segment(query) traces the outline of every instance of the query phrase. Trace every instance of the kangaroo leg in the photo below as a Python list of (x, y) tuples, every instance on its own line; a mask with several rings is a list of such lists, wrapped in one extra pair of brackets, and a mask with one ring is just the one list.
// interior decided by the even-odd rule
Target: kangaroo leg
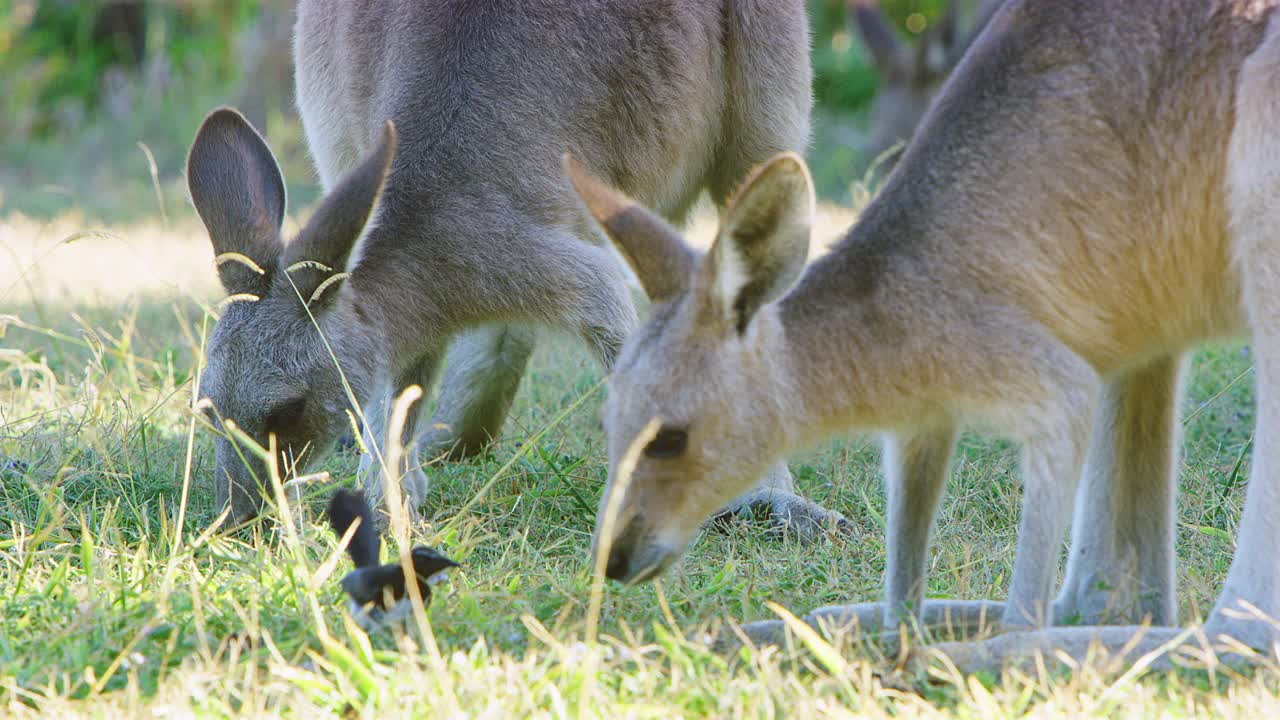
[[(1113, 428), (1115, 443), (1091, 454), (1064, 589), (1055, 607), (1094, 613), (1090, 621), (1106, 620), (1115, 608), (1136, 620), (1134, 609), (1165, 625), (1061, 627), (1032, 632), (1014, 632), (981, 642), (949, 642), (922, 649), (911, 658), (917, 669), (939, 655), (961, 672), (997, 671), (1010, 665), (1031, 669), (1035, 663), (1105, 661), (1111, 670), (1127, 670), (1140, 659), (1148, 670), (1164, 670), (1177, 663), (1194, 662), (1214, 651), (1225, 662), (1257, 658), (1247, 647), (1273, 655), (1280, 612), (1280, 567), (1272, 547), (1279, 531), (1276, 520), (1280, 515), (1280, 444), (1275, 439), (1280, 430), (1280, 333), (1273, 318), (1280, 317), (1280, 301), (1256, 300), (1255, 290), (1274, 296), (1274, 278), (1280, 278), (1280, 253), (1269, 247), (1242, 265), (1250, 276), (1266, 268), (1264, 288), (1245, 283), (1251, 314), (1261, 311), (1270, 329), (1254, 320), (1258, 384), (1258, 416), (1252, 468), (1235, 556), (1219, 601), (1202, 630), (1170, 627), (1174, 614), (1172, 598), (1172, 485), (1158, 480), (1171, 463), (1173, 433), (1162, 414), (1171, 401), (1178, 365), (1172, 358), (1160, 359), (1113, 385), (1100, 419), (1129, 418), (1129, 433), (1139, 422), (1132, 414), (1140, 407), (1162, 411), (1145, 417), (1145, 424), (1157, 424), (1150, 447), (1141, 448), (1140, 436), (1126, 436), (1125, 426)], [(1126, 446), (1133, 455), (1124, 463), (1107, 455)], [(1131, 592), (1164, 586), (1165, 592), (1134, 598)], [(1105, 588), (1098, 583), (1099, 572), (1105, 573)], [(1118, 401), (1123, 395), (1134, 402), (1126, 405)], [(1280, 216), (1269, 227), (1280, 227)], [(1146, 387), (1140, 399), (1133, 394)]]
[[(992, 367), (994, 375), (1009, 378), (1007, 387), (998, 388), (998, 395), (973, 400), (997, 405), (996, 418), (1011, 423), (1024, 442), (1023, 462), (1024, 498), (1015, 563), (1003, 621), (1012, 626), (1043, 624), (1047, 621), (1057, 564), (1083, 462), (1097, 388), (1096, 372), (1082, 359), (1035, 327), (984, 326), (974, 331), (989, 339), (983, 357), (972, 360)], [(928, 535), (949, 465), (956, 429), (946, 421), (907, 435), (891, 436), (886, 446), (885, 465), (889, 489), (889, 555), (885, 625), (892, 630), (905, 609), (923, 608), (924, 573)], [(980, 600), (971, 607), (975, 613), (984, 613), (988, 605)]]
[(998, 384), (974, 389), (974, 396), (959, 400), (961, 407), (980, 407), (986, 422), (1003, 429), (1023, 444), (1021, 466), (1023, 501), (1013, 570), (1003, 621), (1009, 625), (1045, 625), (1050, 619), (1052, 593), (1055, 589), (1058, 564), (1079, 483), (1100, 385), (1098, 375), (1090, 364), (1038, 325), (996, 308), (990, 308), (971, 332), (984, 339), (984, 346), (972, 348), (973, 355), (954, 359), (959, 367), (985, 367), (990, 377), (1002, 379)]
[[(1251, 472), (1233, 560), (1221, 594), (1205, 626), (1205, 632), (1212, 641), (1228, 637), (1246, 646), (1274, 655), (1276, 643), (1280, 638), (1280, 564), (1275, 545), (1280, 535), (1280, 325), (1277, 321), (1280, 303), (1270, 288), (1272, 302), (1256, 304), (1251, 310), (1270, 314), (1265, 321), (1270, 327), (1260, 332), (1255, 328), (1257, 391), (1258, 406)], [(1272, 247), (1271, 271), (1280, 273), (1280, 254)], [(1280, 274), (1270, 274), (1267, 281), (1273, 289)]]
[(1176, 415), (1181, 361), (1172, 355), (1156, 359), (1115, 378), (1104, 390), (1095, 422), (1073, 524), (1071, 549), (1062, 590), (1054, 606), (1055, 624), (1068, 620), (1087, 625), (1149, 621), (1157, 625), (1171, 625), (1175, 622), (1174, 551), (1175, 479), (1178, 423)]
[[(897, 628), (902, 619), (910, 618), (911, 629), (926, 637), (940, 633), (946, 636), (970, 636), (984, 627), (991, 627), (1003, 606), (992, 601), (925, 601), (924, 596), (928, 542), (938, 504), (948, 475), (957, 432), (954, 423), (941, 419), (935, 424), (907, 433), (890, 434), (886, 438), (883, 457), (888, 496), (888, 566), (886, 574), (886, 602), (820, 608), (805, 616), (806, 622), (829, 633), (842, 632), (882, 637), (884, 647), (896, 646), (898, 638)], [(743, 627), (749, 638), (758, 643), (777, 641), (784, 629), (778, 621), (764, 621)]]
[(417, 384), (426, 392), (430, 390), (438, 364), (439, 353), (433, 351), (423, 356), (414, 366), (391, 382), (371, 408), (365, 408), (364, 436), (368, 451), (362, 456), (357, 475), (361, 487), (374, 506), (384, 498), (384, 483), (388, 480), (384, 477), (383, 464), (396, 449), (400, 452), (400, 467), (390, 477), (399, 478), (406, 496), (411, 517), (416, 520), (417, 509), (425, 500), (428, 482), (418, 458), (418, 434), (420, 410), (423, 401), (419, 400), (407, 413), (399, 438), (395, 438), (399, 448), (395, 448), (390, 444), (390, 424), (395, 401), (406, 387)]
[[(1280, 517), (1280, 442), (1275, 441), (1280, 425), (1280, 328), (1264, 329), (1254, 323), (1258, 386), (1258, 415), (1252, 468), (1235, 556), (1220, 598), (1203, 629), (1186, 630), (1168, 625), (1174, 619), (1171, 534), (1172, 484), (1156, 484), (1157, 474), (1136, 475), (1141, 460), (1136, 458), (1113, 472), (1109, 483), (1098, 465), (1090, 468), (1081, 494), (1082, 512), (1077, 519), (1067, 580), (1054, 609), (1057, 617), (1082, 614), (1091, 622), (1105, 621), (1119, 612), (1121, 617), (1147, 616), (1166, 625), (1062, 627), (1033, 632), (1014, 632), (987, 641), (942, 643), (923, 649), (911, 658), (917, 670), (935, 656), (946, 656), (948, 665), (966, 674), (1014, 666), (1031, 669), (1040, 660), (1050, 663), (1106, 660), (1112, 670), (1130, 669), (1140, 658), (1148, 670), (1161, 670), (1214, 653), (1220, 661), (1256, 659), (1249, 648), (1274, 654), (1280, 608), (1280, 570), (1272, 546), (1279, 532), (1275, 518)], [(1160, 468), (1156, 453), (1168, 458), (1172, 449), (1171, 434), (1157, 434), (1146, 468)], [(1245, 289), (1252, 313), (1264, 308), (1266, 318), (1280, 317), (1280, 302), (1254, 304), (1252, 290)], [(1270, 288), (1280, 274), (1279, 256), (1266, 272)], [(1104, 455), (1112, 447), (1095, 453), (1090, 463), (1112, 460)], [(1168, 360), (1160, 360), (1167, 378), (1177, 375)], [(1253, 265), (1250, 275), (1264, 268), (1255, 257), (1241, 266)], [(1158, 373), (1149, 367), (1149, 380)], [(1280, 226), (1278, 217), (1270, 227)]]
[[(530, 288), (548, 288), (548, 295), (527, 295), (526, 302), (504, 311), (514, 322), (476, 326), (455, 338), (449, 347), (435, 413), (416, 436), (420, 455), (427, 460), (444, 455), (456, 460), (479, 453), (500, 433), (537, 339), (531, 323), (566, 324), (582, 336), (592, 351), (609, 367), (627, 334), (637, 323), (620, 265), (600, 248), (550, 229), (529, 234), (532, 244), (544, 237), (556, 237), (559, 242), (546, 244), (547, 251), (532, 254), (543, 262), (529, 262), (502, 275), (497, 283), (510, 285), (513, 297)], [(419, 381), (427, 388), (435, 368), (421, 371), (407, 382)], [(418, 462), (409, 471), (416, 482), (422, 471)]]
[[(1015, 333), (1000, 339), (999, 328), (982, 333), (991, 338), (989, 362), (1006, 368), (998, 373), (1015, 379), (1007, 394), (1025, 393), (1025, 401), (1007, 409), (1024, 424), (1024, 499), (1017, 551), (1009, 597), (1004, 604), (981, 600), (953, 602), (923, 600), (927, 540), (950, 460), (956, 430), (946, 422), (909, 435), (890, 436), (885, 452), (886, 474), (889, 485), (889, 559), (886, 603), (828, 607), (814, 612), (804, 618), (812, 625), (826, 629), (855, 628), (864, 633), (878, 633), (882, 653), (896, 653), (901, 634), (894, 631), (908, 609), (923, 637), (971, 637), (978, 633), (1045, 623), (1057, 567), (1057, 562), (1085, 452), (1097, 381), (1092, 369), (1072, 352), (1037, 333)], [(749, 638), (757, 642), (778, 642), (785, 630), (777, 620), (743, 626)], [(968, 642), (942, 645), (963, 649), (988, 646)]]
[(1280, 138), (1275, 131), (1275, 119), (1280, 111), (1280, 16), (1272, 15), (1264, 42), (1242, 65), (1237, 93), (1236, 124), (1228, 150), (1228, 193), (1235, 254), (1256, 357), (1257, 415), (1251, 471), (1233, 560), (1222, 593), (1204, 628), (1212, 640), (1224, 635), (1274, 656), (1280, 630), (1280, 557), (1275, 546), (1280, 534), (1280, 203)]
[(606, 371), (611, 371), (624, 342), (637, 324), (636, 311), (626, 284), (622, 266), (604, 248), (592, 245), (588, 246), (584, 241), (583, 258), (586, 262), (581, 268), (565, 277), (567, 288), (563, 298), (558, 298), (564, 309), (564, 316), (559, 322), (568, 322), (568, 329), (576, 331)]
[[(962, 365), (981, 363), (1008, 381), (994, 393), (973, 397), (965, 403), (993, 405), (993, 421), (1009, 423), (1024, 442), (1024, 504), (1009, 598), (1004, 604), (987, 601), (925, 601), (923, 595), (927, 541), (934, 513), (947, 475), (956, 429), (946, 420), (887, 439), (884, 465), (889, 487), (889, 560), (887, 578), (887, 602), (823, 608), (804, 617), (813, 627), (856, 629), (863, 633), (878, 633), (881, 647), (896, 649), (901, 633), (895, 632), (908, 608), (924, 638), (945, 635), (968, 637), (983, 632), (1044, 623), (1056, 575), (1058, 553), (1062, 545), (1084, 456), (1098, 386), (1096, 372), (1082, 359), (1036, 327), (1021, 326), (1006, 318), (1003, 324), (984, 324), (972, 331), (987, 339), (981, 355)], [(765, 621), (743, 626), (748, 638), (757, 642), (778, 642), (786, 630), (780, 621)], [(994, 311), (990, 317), (1001, 323), (1002, 314)]]
[(734, 40), (727, 45), (730, 56), (726, 65), (734, 70), (727, 78), (727, 104), (714, 166), (706, 184), (714, 201), (721, 207), (753, 167), (784, 151), (803, 152), (808, 141), (810, 112), (812, 104), (810, 61), (808, 55), (808, 30), (803, 15), (797, 16), (786, 3), (754, 2), (727, 6), (727, 35)]
[(918, 430), (910, 434), (888, 434), (884, 444), (883, 461), (888, 500), (888, 517), (885, 623), (888, 628), (896, 627), (899, 617), (911, 617), (919, 614), (924, 606), (925, 578), (929, 538), (937, 508), (950, 468), (957, 428), (949, 421), (941, 421), (935, 426)]
[(1056, 579), (1059, 554), (1063, 544), (1086, 451), (1096, 379), (1084, 363), (1072, 355), (1077, 372), (1067, 371), (1044, 407), (1039, 410), (1040, 426), (1025, 438), (1022, 464), (1024, 494), (1015, 561), (1004, 620), (1009, 625), (1044, 625), (1050, 621), (1050, 603)]
[(535, 344), (536, 332), (530, 327), (513, 325), (493, 325), (478, 328), (457, 337), (448, 350), (435, 413), (422, 434), (420, 454), (425, 460), (445, 455), (451, 459), (460, 459), (478, 454), (499, 435)]

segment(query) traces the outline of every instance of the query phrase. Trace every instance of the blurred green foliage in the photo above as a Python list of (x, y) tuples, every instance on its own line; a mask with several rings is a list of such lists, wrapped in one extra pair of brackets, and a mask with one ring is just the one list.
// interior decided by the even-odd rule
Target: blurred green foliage
[[(814, 73), (814, 92), (818, 107), (826, 111), (861, 111), (869, 104), (877, 89), (878, 79), (850, 24), (846, 0), (808, 0), (813, 39), (812, 61)], [(940, 16), (946, 5), (946, 0), (880, 0), (879, 6), (904, 35), (910, 36), (908, 18), (916, 14), (924, 19), (924, 23), (909, 23), (921, 30)]]
[[(261, 79), (239, 63), (245, 35), (262, 16), (262, 4), (254, 0), (0, 0), (0, 93), (6, 110), (0, 113), (0, 212), (16, 208), (41, 216), (78, 206), (90, 214), (113, 216), (154, 210), (149, 161), (137, 145), (143, 142), (154, 155), (160, 179), (171, 184), (180, 176), (184, 150), (202, 115), (215, 104), (240, 101), (245, 85)], [(876, 89), (877, 78), (848, 22), (846, 0), (809, 0), (813, 40), (816, 143), (843, 144), (832, 128), (856, 128)], [(267, 134), (286, 166), (286, 177), (305, 181), (310, 175), (296, 121), (285, 118)], [(826, 166), (814, 168), (822, 193), (843, 201), (848, 180), (858, 177), (856, 155), (844, 151), (827, 154)], [(881, 7), (903, 29), (913, 13), (931, 21), (939, 14), (946, 0), (882, 0)], [(269, 90), (287, 97), (290, 87)]]
[[(114, 220), (156, 212), (185, 198), (181, 175), (186, 149), (202, 117), (217, 104), (240, 104), (256, 70), (242, 65), (246, 44), (266, 5), (253, 0), (0, 0), (0, 93), (6, 110), (0, 114), (0, 214), (16, 210), (35, 216), (49, 216), (74, 209), (91, 218)], [(269, 127), (269, 138), (297, 189), (293, 197), (304, 202), (315, 194), (297, 122), (280, 122)], [(291, 91), (288, 80), (274, 90), (287, 108)], [(161, 191), (157, 192), (152, 180), (152, 159)], [(287, 34), (280, 43), (286, 50), (289, 42)]]
[(256, 17), (255, 0), (220, 0), (205, 2), (139, 2), (63, 0), (0, 0), (0, 87), (8, 100), (9, 110), (0, 120), (0, 131), (29, 138), (47, 138), (74, 129), (77, 122), (91, 117), (102, 105), (111, 72), (146, 72), (146, 59), (151, 59), (150, 66), (178, 78), (224, 86), (239, 79), (232, 45), (238, 29)]

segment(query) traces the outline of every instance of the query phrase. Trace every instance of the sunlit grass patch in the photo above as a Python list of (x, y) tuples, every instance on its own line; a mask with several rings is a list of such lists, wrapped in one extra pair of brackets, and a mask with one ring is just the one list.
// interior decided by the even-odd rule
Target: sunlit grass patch
[[(839, 659), (782, 648), (722, 656), (709, 651), (702, 640), (726, 624), (778, 617), (770, 602), (799, 615), (821, 605), (878, 599), (884, 564), (884, 503), (875, 444), (864, 438), (841, 439), (792, 459), (801, 491), (851, 519), (853, 532), (810, 544), (768, 540), (751, 524), (705, 534), (660, 584), (604, 588), (598, 644), (585, 644), (591, 578), (588, 550), (606, 463), (597, 417), (602, 372), (573, 341), (550, 337), (540, 345), (501, 441), (476, 461), (433, 465), (424, 524), (415, 537), (461, 561), (427, 611), (432, 641), (410, 628), (367, 636), (347, 622), (336, 580), (348, 566), (318, 515), (330, 487), (311, 487), (298, 511), (296, 536), (267, 521), (230, 537), (204, 532), (213, 521), (211, 433), (191, 424), (191, 383), (217, 292), (206, 236), (190, 214), (174, 214), (169, 223), (111, 227), (87, 236), (75, 217), (44, 224), (20, 218), (1, 219), (0, 282), (0, 447), (0, 699), (9, 714), (112, 717), (152, 714), (408, 717), (984, 717), (1277, 715), (1275, 671), (1234, 679), (1191, 673), (1124, 682), (1083, 672), (1073, 677), (890, 677), (884, 666), (836, 642)], [(1227, 569), (1247, 475), (1253, 389), (1248, 350), (1236, 344), (1209, 349), (1193, 359), (1184, 407), (1186, 443), (1179, 506), (1179, 579), (1184, 620), (1210, 607)], [(1003, 597), (1008, 583), (1021, 498), (1013, 448), (1004, 442), (968, 436), (961, 443), (930, 560), (930, 597)], [(350, 484), (358, 459), (339, 452), (319, 464), (339, 484)], [(818, 232), (820, 245), (837, 236), (852, 212), (832, 207)], [(693, 233), (705, 244), (715, 220), (703, 215)]]

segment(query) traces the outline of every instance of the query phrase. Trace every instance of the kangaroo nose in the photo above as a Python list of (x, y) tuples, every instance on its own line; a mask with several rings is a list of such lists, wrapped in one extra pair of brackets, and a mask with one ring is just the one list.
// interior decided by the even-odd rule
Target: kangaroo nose
[(630, 548), (621, 546), (615, 544), (610, 550), (605, 573), (607, 578), (617, 581), (625, 581), (628, 576), (628, 569), (630, 564), (631, 554)]

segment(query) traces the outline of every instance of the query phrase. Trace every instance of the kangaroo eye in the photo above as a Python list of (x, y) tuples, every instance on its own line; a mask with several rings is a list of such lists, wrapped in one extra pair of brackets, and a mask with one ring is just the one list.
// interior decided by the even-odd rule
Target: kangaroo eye
[(688, 431), (683, 428), (673, 428), (663, 427), (643, 451), (646, 456), (654, 458), (672, 458), (680, 456), (685, 452), (688, 442)]
[(270, 411), (266, 420), (265, 427), (267, 431), (278, 434), (291, 434), (300, 428), (303, 422), (306, 405), (306, 398), (298, 398), (278, 405)]

